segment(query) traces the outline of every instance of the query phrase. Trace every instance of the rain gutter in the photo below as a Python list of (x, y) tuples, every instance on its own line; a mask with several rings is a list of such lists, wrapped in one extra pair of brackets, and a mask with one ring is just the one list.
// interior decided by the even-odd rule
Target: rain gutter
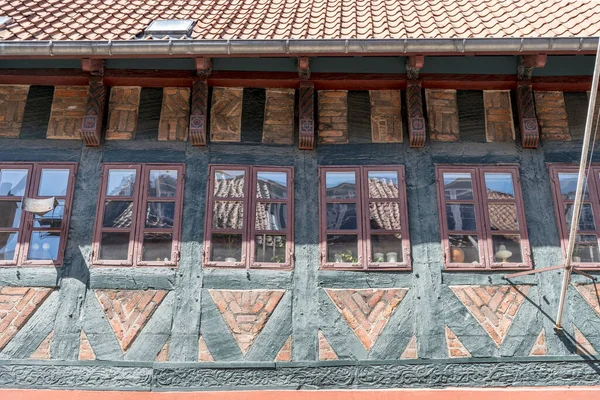
[(598, 44), (598, 37), (555, 37), (551, 38), (509, 38), (425, 39), (339, 39), (240, 40), (198, 40), (194, 39), (176, 40), (124, 40), (82, 41), (72, 40), (50, 41), (0, 41), (0, 57), (41, 57), (46, 56), (69, 57), (115, 57), (172, 56), (176, 57), (189, 56), (268, 56), (327, 55), (336, 54), (360, 56), (379, 55), (405, 55), (418, 54), (422, 55), (451, 54), (519, 54), (538, 53), (549, 54), (556, 53), (561, 54), (594, 53)]

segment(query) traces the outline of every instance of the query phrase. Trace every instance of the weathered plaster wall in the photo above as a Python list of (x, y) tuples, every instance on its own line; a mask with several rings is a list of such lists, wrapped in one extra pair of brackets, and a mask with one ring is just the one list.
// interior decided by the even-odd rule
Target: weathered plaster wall
[[(562, 260), (546, 162), (577, 162), (583, 131), (581, 117), (586, 99), (584, 92), (565, 95), (573, 140), (543, 143), (535, 150), (521, 148), (518, 136), (515, 143), (485, 143), (485, 131), (481, 123), (483, 104), (480, 92), (458, 92), (461, 142), (428, 142), (424, 148), (410, 149), (408, 143), (367, 144), (370, 137), (368, 98), (363, 91), (348, 93), (349, 145), (318, 145), (314, 151), (299, 151), (297, 145), (281, 146), (258, 144), (261, 124), (248, 101), (264, 102), (264, 91), (246, 91), (241, 143), (211, 144), (201, 149), (185, 142), (157, 142), (158, 121), (146, 119), (142, 135), (131, 141), (108, 141), (98, 148), (85, 148), (80, 141), (33, 139), (37, 130), (30, 126), (21, 139), (0, 139), (0, 161), (79, 161), (65, 263), (62, 268), (0, 268), (0, 287), (41, 287), (54, 289), (0, 352), (0, 385), (46, 387), (191, 388), (202, 389), (232, 387), (361, 387), (600, 384), (597, 363), (580, 361), (594, 357), (575, 345), (575, 336), (582, 335), (593, 348), (600, 350), (600, 318), (575, 287), (570, 287), (562, 337), (554, 334), (552, 320), (557, 308), (561, 274), (560, 270), (506, 281), (503, 272), (470, 273), (443, 272), (435, 181), (435, 165), (446, 163), (518, 163), (535, 269), (560, 264)], [(398, 164), (405, 165), (413, 270), (409, 272), (354, 272), (320, 271), (318, 267), (318, 165)], [(295, 269), (291, 271), (204, 269), (201, 262), (208, 165), (212, 163), (293, 166), (295, 177)], [(100, 177), (102, 162), (186, 162), (181, 259), (179, 268), (90, 268), (89, 259)], [(523, 300), (501, 345), (494, 341), (460, 299), (461, 286), (484, 287), (497, 291), (514, 282)], [(364, 293), (391, 293), (401, 299), (392, 309), (385, 328), (364, 338), (355, 333), (335, 305), (331, 289)], [(249, 349), (242, 348), (226, 317), (237, 317), (232, 305), (219, 304), (215, 291), (232, 293), (240, 290), (280, 299), (262, 322)], [(143, 291), (158, 300), (140, 308), (152, 314), (140, 325), (123, 323), (116, 329), (107, 309), (120, 306)], [(462, 360), (449, 360), (448, 328), (466, 351)], [(529, 357), (542, 331), (546, 341), (546, 356)], [(289, 368), (273, 361), (290, 361), (279, 354), (291, 335), (291, 361)], [(142, 100), (157, 109), (155, 93), (142, 91)], [(339, 361), (323, 361), (327, 345), (331, 351)], [(35, 352), (52, 361), (26, 361)], [(112, 293), (116, 301), (103, 303), (101, 293)], [(398, 361), (402, 354), (419, 357), (417, 361)], [(154, 364), (154, 360), (203, 364)], [(25, 120), (44, 119), (41, 111)], [(248, 303), (244, 298), (236, 304), (242, 309)]]

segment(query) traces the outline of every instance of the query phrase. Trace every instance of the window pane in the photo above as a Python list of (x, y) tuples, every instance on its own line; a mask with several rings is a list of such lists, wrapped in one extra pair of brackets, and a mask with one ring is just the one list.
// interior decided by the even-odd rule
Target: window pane
[(237, 262), (241, 262), (242, 242), (242, 234), (213, 234), (211, 240), (211, 261)]
[(358, 263), (358, 240), (356, 235), (327, 235), (327, 262), (336, 263)]
[(473, 231), (477, 230), (477, 227), (475, 213), (475, 206), (471, 204), (447, 204), (446, 207), (448, 229), (452, 231), (462, 230), (463, 231)]
[(572, 260), (574, 262), (592, 263), (596, 263), (600, 262), (600, 257), (598, 247), (598, 240), (596, 235), (577, 235)]
[(243, 229), (243, 222), (244, 212), (243, 207), (244, 203), (240, 201), (215, 201), (213, 208), (213, 217), (212, 224), (213, 228), (226, 229)]
[(0, 201), (0, 227), (5, 228), (18, 228), (20, 224), (21, 212), (21, 201)]
[(132, 222), (133, 202), (129, 201), (109, 201), (111, 200), (105, 202), (103, 222), (103, 227), (120, 228), (126, 228), (131, 226)]
[(99, 258), (103, 260), (128, 260), (128, 254), (130, 235), (128, 232), (110, 232), (108, 233), (102, 233)]
[(37, 228), (60, 228), (62, 225), (62, 221), (64, 217), (64, 208), (65, 200), (58, 200), (59, 205), (55, 209), (50, 211), (43, 215), (33, 214), (33, 226)]
[(152, 261), (165, 262), (171, 260), (172, 246), (172, 233), (144, 233), (143, 242), (142, 261)]
[[(578, 226), (578, 230), (583, 231), (595, 231), (595, 223), (591, 204), (582, 204), (581, 212)], [(573, 215), (573, 204), (565, 204), (565, 217), (568, 229), (570, 229)]]
[(14, 232), (0, 232), (0, 260), (13, 260), (15, 256), (15, 251), (18, 237), (18, 233)]
[(285, 230), (287, 226), (287, 205), (280, 203), (258, 203), (256, 207), (256, 215), (255, 230)]
[(326, 210), (327, 230), (353, 230), (357, 229), (357, 223), (356, 204), (352, 203), (328, 203)]
[(488, 208), (491, 228), (492, 230), (513, 231), (518, 231), (519, 229), (516, 205), (513, 203), (488, 203)]
[(283, 172), (257, 172), (257, 198), (262, 199), (287, 199), (287, 173)]
[(478, 238), (476, 235), (449, 235), (450, 253), (450, 259), (452, 263), (474, 263), (478, 264), (480, 261), (479, 255)]
[(215, 173), (215, 180), (214, 191), (213, 193), (215, 197), (230, 197), (239, 198), (244, 197), (244, 193), (245, 171), (227, 170), (217, 170)]
[(38, 193), (39, 196), (66, 196), (69, 176), (69, 169), (43, 169), (41, 173), (40, 183)]
[(106, 193), (107, 196), (118, 196), (129, 197), (134, 195), (136, 178), (136, 170), (126, 169), (110, 169), (109, 172)]
[(286, 263), (286, 236), (276, 235), (277, 236), (264, 234), (255, 236), (255, 262), (276, 263)]
[(356, 198), (356, 176), (355, 172), (326, 172), (326, 194), (327, 198), (343, 199), (348, 198)]
[(521, 247), (521, 240), (519, 235), (492, 235), (492, 244), (494, 255), (494, 262), (523, 262)]
[(399, 198), (398, 181), (398, 173), (394, 171), (368, 171), (368, 181), (369, 197), (374, 198)]
[(24, 169), (0, 169), (0, 196), (16, 196), (20, 197), (24, 195), (27, 184), (27, 180), (28, 170)]
[(399, 204), (395, 202), (369, 202), (370, 222), (371, 229), (401, 230), (401, 229)]
[(371, 258), (373, 262), (403, 262), (401, 234), (396, 234), (394, 235), (371, 235)]
[(147, 202), (147, 211), (145, 225), (146, 228), (172, 228), (174, 223), (175, 209), (175, 202)]
[(29, 249), (28, 260), (57, 260), (60, 241), (60, 232), (32, 232)]
[(512, 174), (510, 173), (485, 173), (486, 192), (489, 199), (514, 199), (514, 190)]
[[(577, 173), (558, 173), (558, 177), (560, 186), (560, 189), (563, 200), (574, 200), (577, 185), (578, 175)], [(589, 189), (587, 185), (588, 184), (584, 184), (584, 199), (589, 201)]]
[(149, 173), (149, 177), (148, 196), (153, 197), (176, 197), (177, 180), (178, 174), (177, 170), (151, 170)]
[(472, 178), (470, 173), (443, 173), (444, 185), (445, 199), (464, 200), (472, 200), (473, 198)]

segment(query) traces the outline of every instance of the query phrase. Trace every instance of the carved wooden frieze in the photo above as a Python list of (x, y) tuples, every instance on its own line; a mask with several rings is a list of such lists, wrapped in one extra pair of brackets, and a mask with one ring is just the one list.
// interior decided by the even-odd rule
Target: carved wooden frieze
[(90, 79), (87, 108), (82, 123), (82, 137), (86, 146), (99, 146), (100, 144), (102, 132), (102, 124), (106, 99), (106, 88), (102, 77), (91, 76)]
[(192, 90), (192, 97), (190, 115), (189, 135), (191, 144), (195, 146), (205, 146), (207, 142), (206, 135), (206, 130), (208, 106), (208, 86), (206, 80), (201, 78), (196, 78), (193, 83)]
[(423, 102), (421, 86), (421, 81), (409, 81), (407, 85), (406, 96), (408, 115), (408, 128), (410, 147), (422, 147), (425, 145), (426, 137), (426, 127), (423, 109)]
[(314, 148), (314, 84), (310, 82), (301, 82), (299, 90), (299, 149), (310, 150)]

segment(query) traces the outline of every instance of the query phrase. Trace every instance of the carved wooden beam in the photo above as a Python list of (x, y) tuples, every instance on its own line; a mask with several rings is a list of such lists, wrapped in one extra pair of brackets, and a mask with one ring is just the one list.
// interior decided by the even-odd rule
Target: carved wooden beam
[(314, 84), (311, 82), (301, 82), (299, 90), (299, 149), (310, 150), (314, 149), (314, 128), (315, 124), (314, 119)]
[(197, 57), (199, 58), (195, 58), (195, 64), (197, 76), (201, 77), (205, 79), (212, 73), (212, 61), (210, 58), (204, 57)]
[(191, 99), (190, 118), (189, 135), (191, 144), (195, 146), (204, 146), (207, 144), (206, 133), (208, 106), (208, 88), (207, 81), (201, 77), (196, 77), (193, 82)]
[(407, 84), (406, 97), (408, 113), (408, 130), (410, 147), (424, 147), (426, 140), (426, 126), (423, 109), (423, 104), (421, 82), (414, 80), (409, 80)]
[(89, 90), (88, 94), (87, 107), (82, 124), (82, 138), (86, 146), (96, 147), (100, 145), (103, 127), (102, 124), (106, 101), (106, 88), (103, 77), (104, 71), (104, 60), (92, 59), (82, 59), (82, 69), (90, 73), (89, 82)]
[(532, 87), (530, 81), (521, 80), (518, 83), (516, 94), (517, 94), (517, 104), (520, 130), (521, 130), (522, 142), (523, 148), (537, 148), (539, 141), (539, 127), (535, 109), (534, 99)]
[(311, 72), (310, 69), (310, 59), (307, 57), (298, 57), (297, 65), (297, 69), (299, 77), (302, 80), (306, 80), (310, 79)]

